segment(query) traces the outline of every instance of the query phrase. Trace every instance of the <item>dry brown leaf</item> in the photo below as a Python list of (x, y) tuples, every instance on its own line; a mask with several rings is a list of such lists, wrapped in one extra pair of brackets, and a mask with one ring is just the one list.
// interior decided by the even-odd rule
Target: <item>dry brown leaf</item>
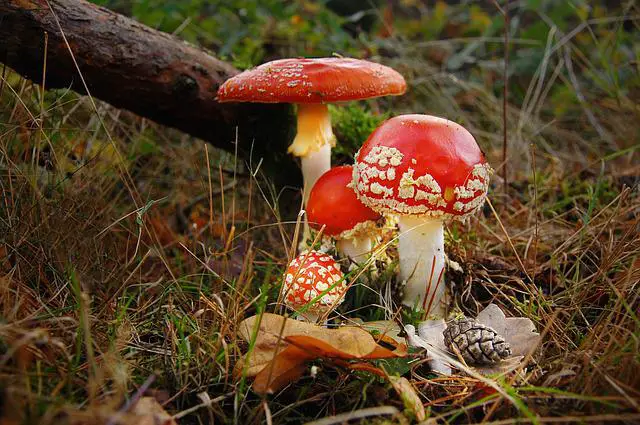
[(252, 388), (257, 394), (271, 394), (302, 376), (306, 369), (306, 363), (315, 357), (295, 346), (291, 345), (275, 356), (273, 360), (256, 375)]
[(426, 419), (426, 413), (423, 404), (414, 387), (409, 380), (403, 377), (392, 376), (388, 376), (388, 379), (391, 384), (400, 397), (406, 409), (412, 412), (417, 420), (421, 422)]
[[(307, 322), (293, 319), (270, 313), (263, 313), (261, 321), (259, 316), (253, 316), (240, 323), (239, 334), (245, 341), (249, 342), (252, 336), (257, 322), (259, 321), (258, 333), (256, 342), (260, 341), (262, 344), (276, 346), (279, 340), (292, 335), (301, 335), (310, 336), (331, 343), (341, 346), (350, 346), (354, 340), (360, 341), (360, 345), (353, 351), (347, 351), (355, 355), (372, 352), (376, 345), (370, 334), (363, 329), (351, 326), (343, 327), (336, 329), (330, 329)], [(341, 342), (334, 342), (337, 338)]]
[[(308, 361), (318, 358), (326, 358), (342, 360), (393, 358), (407, 356), (407, 347), (390, 338), (380, 338), (381, 342), (391, 345), (394, 350), (378, 345), (372, 336), (364, 329), (351, 326), (331, 329), (265, 312), (261, 318), (254, 316), (241, 322), (238, 333), (244, 340), (249, 342), (254, 334), (254, 328), (258, 326), (253, 349), (236, 367), (236, 375), (255, 376), (253, 388), (256, 393), (272, 393), (303, 374)], [(352, 369), (373, 371), (360, 364)], [(344, 367), (350, 367), (350, 363), (340, 362)], [(372, 366), (376, 374), (383, 372)]]
[(142, 397), (134, 406), (129, 414), (127, 414), (124, 424), (131, 425), (177, 425), (177, 422), (173, 419), (172, 415), (168, 414), (160, 404), (152, 397)]
[(378, 346), (371, 335), (363, 329), (355, 327), (346, 327), (335, 329), (329, 329), (305, 322), (269, 313), (264, 313), (261, 321), (259, 316), (252, 316), (239, 324), (239, 334), (245, 341), (250, 342), (256, 325), (259, 326), (253, 351), (236, 368), (236, 375), (246, 369), (246, 376), (255, 376), (273, 359), (276, 352), (282, 351), (288, 344), (283, 340), (290, 336), (308, 336), (327, 343), (332, 349), (325, 349), (329, 352), (336, 350), (353, 358), (360, 358), (374, 351)]
[(251, 377), (256, 376), (268, 363), (272, 361), (276, 353), (284, 350), (287, 345), (283, 339), (280, 344), (262, 341), (256, 341), (253, 350), (236, 364), (234, 374), (238, 377), (244, 373), (244, 376)]
[(395, 350), (390, 350), (384, 347), (377, 345), (375, 349), (370, 353), (363, 358), (367, 359), (376, 359), (391, 358), (404, 357), (408, 355), (408, 347), (404, 344), (398, 344)]
[[(322, 339), (310, 336), (300, 335), (294, 335), (284, 338), (287, 342), (315, 355), (316, 358), (322, 357), (348, 360), (359, 359), (376, 359), (400, 357), (403, 356), (401, 347), (398, 353), (377, 345), (369, 333), (358, 328), (340, 328), (336, 330), (327, 329), (327, 331), (335, 334), (335, 338)], [(370, 341), (373, 341), (373, 350), (369, 351)], [(353, 332), (357, 329), (363, 332)]]
[[(286, 342), (290, 344), (280, 352), (266, 365), (262, 368), (256, 376), (253, 385), (254, 391), (259, 394), (271, 394), (303, 375), (308, 361), (318, 358), (326, 358), (335, 359), (337, 364), (350, 369), (367, 371), (385, 377), (384, 371), (367, 363), (350, 363), (342, 360), (365, 359), (378, 359), (399, 357), (402, 350), (396, 352), (377, 345), (371, 353), (365, 354), (355, 354), (340, 350), (344, 348), (357, 351), (356, 347), (336, 347), (332, 344), (314, 337), (303, 335), (293, 335), (285, 338)], [(357, 340), (346, 338), (349, 344), (358, 344)], [(337, 339), (337, 341), (345, 341), (345, 339)], [(404, 352), (406, 356), (406, 346)]]

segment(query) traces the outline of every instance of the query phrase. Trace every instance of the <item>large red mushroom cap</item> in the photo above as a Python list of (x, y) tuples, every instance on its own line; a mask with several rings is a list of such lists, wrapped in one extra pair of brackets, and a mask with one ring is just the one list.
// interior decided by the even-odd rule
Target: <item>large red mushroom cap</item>
[(359, 200), (351, 186), (353, 170), (353, 166), (339, 166), (331, 169), (323, 174), (313, 187), (307, 205), (307, 218), (310, 226), (318, 230), (324, 225), (324, 234), (342, 239), (352, 237), (362, 232), (368, 233), (375, 226), (375, 222), (380, 219), (381, 215), (365, 205)]
[(328, 309), (336, 306), (342, 303), (344, 294), (347, 288), (344, 276), (339, 266), (330, 255), (317, 251), (310, 251), (301, 254), (291, 261), (285, 274), (284, 283), (282, 287), (282, 293), (286, 304), (293, 309), (297, 310), (308, 304), (325, 291), (327, 291), (322, 297), (308, 307), (308, 311), (314, 313), (323, 313)]
[(387, 66), (363, 60), (334, 57), (330, 58), (299, 58), (275, 60), (243, 72), (231, 78), (221, 85), (216, 98), (221, 102), (295, 103), (327, 103), (356, 100), (389, 95), (400, 95), (406, 91), (406, 82), (398, 72)]
[(370, 136), (358, 153), (353, 171), (354, 189), (362, 202), (378, 212), (444, 218), (464, 217), (475, 212), (485, 201), (492, 170), (472, 135), (462, 126), (446, 119), (425, 115), (414, 114), (394, 117), (381, 124)]

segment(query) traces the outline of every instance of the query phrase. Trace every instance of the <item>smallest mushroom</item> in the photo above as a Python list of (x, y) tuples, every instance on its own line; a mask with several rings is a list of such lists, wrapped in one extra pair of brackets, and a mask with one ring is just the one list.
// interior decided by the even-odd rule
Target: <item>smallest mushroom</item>
[(382, 216), (365, 205), (359, 200), (351, 186), (353, 170), (353, 166), (340, 166), (331, 169), (323, 174), (313, 187), (307, 204), (307, 217), (310, 226), (317, 230), (325, 226), (324, 233), (336, 239), (336, 247), (339, 254), (349, 257), (359, 264), (363, 264), (371, 251), (376, 231), (376, 223)]
[(290, 262), (284, 277), (284, 283), (282, 287), (282, 296), (286, 305), (297, 312), (305, 319), (310, 322), (316, 322), (334, 308), (343, 302), (344, 297), (347, 287), (344, 277), (339, 266), (331, 256), (317, 251), (309, 251), (299, 255)]

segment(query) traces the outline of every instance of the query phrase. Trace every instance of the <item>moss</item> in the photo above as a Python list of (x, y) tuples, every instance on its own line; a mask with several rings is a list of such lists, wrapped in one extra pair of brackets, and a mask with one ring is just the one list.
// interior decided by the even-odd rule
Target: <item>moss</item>
[(391, 117), (391, 112), (375, 113), (362, 104), (358, 103), (352, 103), (342, 106), (330, 105), (330, 111), (332, 119), (334, 132), (338, 140), (337, 146), (332, 152), (334, 163), (344, 162), (352, 159), (355, 153), (377, 126), (385, 120)]

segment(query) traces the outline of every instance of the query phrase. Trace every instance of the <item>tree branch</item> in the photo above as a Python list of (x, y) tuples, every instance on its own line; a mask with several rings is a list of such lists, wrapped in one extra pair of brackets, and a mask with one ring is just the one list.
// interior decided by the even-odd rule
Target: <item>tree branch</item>
[[(253, 145), (252, 158), (255, 166), (262, 158), (262, 168), (280, 184), (300, 184), (300, 175), (294, 161), (286, 152), (287, 143), (292, 139), (293, 121), (289, 105), (243, 104), (219, 104), (215, 99), (218, 86), (225, 80), (238, 72), (230, 65), (211, 56), (205, 52), (170, 35), (147, 27), (131, 19), (83, 0), (4, 0), (0, 2), (0, 60), (23, 76), (37, 83), (41, 83), (45, 43), (45, 31), (48, 35), (46, 88), (70, 88), (81, 93), (85, 92), (70, 53), (70, 48), (92, 96), (155, 121), (203, 139), (217, 147), (232, 152), (238, 127), (239, 154), (247, 160)], [(64, 31), (68, 44), (63, 39), (60, 28)]]

